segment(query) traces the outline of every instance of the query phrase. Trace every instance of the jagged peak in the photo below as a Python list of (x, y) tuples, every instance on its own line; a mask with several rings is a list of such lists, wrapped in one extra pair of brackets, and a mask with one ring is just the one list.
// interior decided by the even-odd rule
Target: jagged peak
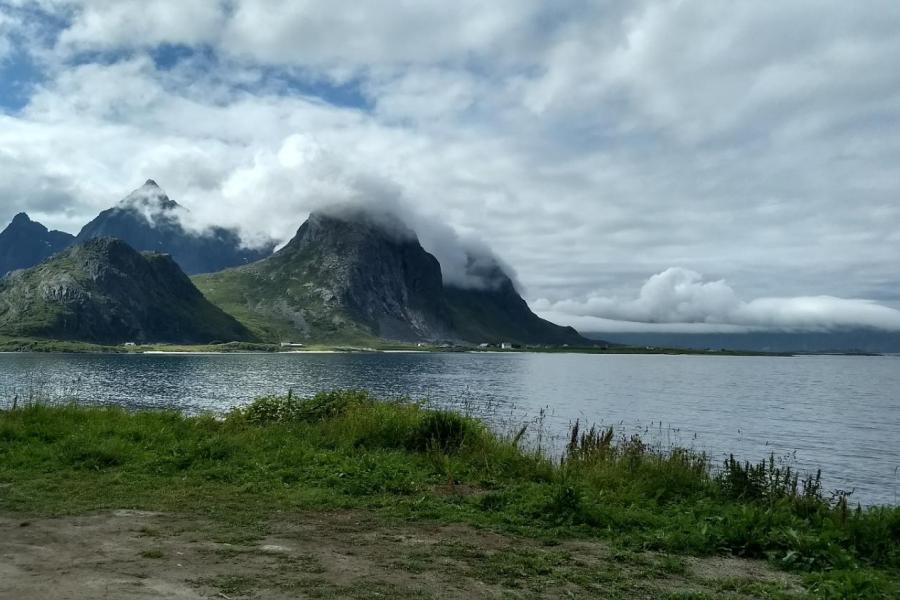
[(140, 252), (123, 240), (113, 237), (100, 237), (90, 239), (74, 246), (67, 251), (69, 255), (77, 260), (97, 260), (114, 265), (132, 265), (139, 262), (152, 261), (158, 264), (167, 264), (172, 269), (182, 273), (181, 269), (169, 254), (154, 252)]
[(105, 253), (123, 252), (130, 253), (138, 253), (130, 245), (118, 238), (110, 237), (100, 237), (87, 240), (80, 245), (83, 249)]
[(364, 241), (369, 242), (408, 243), (419, 244), (417, 234), (394, 214), (389, 212), (377, 213), (357, 205), (342, 204), (312, 211), (307, 219), (301, 226), (292, 240), (279, 251), (277, 255), (289, 255), (296, 251), (300, 251), (313, 246), (333, 246)]
[(392, 210), (350, 203), (339, 203), (315, 210), (310, 213), (308, 222), (313, 225), (321, 227), (326, 227), (336, 222), (343, 223), (373, 233), (377, 232), (398, 240), (417, 241), (417, 235), (414, 230), (409, 227), (404, 219)]
[(152, 179), (148, 179), (144, 184), (127, 195), (124, 199), (120, 201), (118, 207), (125, 209), (136, 209), (147, 210), (151, 212), (160, 211), (170, 211), (181, 208), (178, 203), (170, 199), (163, 189)]
[(14, 230), (21, 231), (25, 231), (30, 234), (34, 234), (40, 232), (46, 232), (47, 228), (40, 223), (31, 219), (26, 212), (20, 212), (15, 216), (7, 227), (5, 231), (10, 231)]

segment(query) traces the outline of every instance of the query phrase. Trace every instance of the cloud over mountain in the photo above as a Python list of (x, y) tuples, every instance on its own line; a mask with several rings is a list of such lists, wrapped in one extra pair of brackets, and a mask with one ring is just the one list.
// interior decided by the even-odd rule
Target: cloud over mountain
[(861, 6), (835, 0), (787, 0), (775, 6), (748, 0), (720, 4), (701, 0), (544, 3), (535, 1), (366, 3), (346, 8), (307, 2), (164, 0), (0, 0), (0, 222), (22, 211), (53, 228), (71, 231), (150, 176), (190, 210), (191, 225), (239, 227), (245, 240), (288, 239), (312, 208), (365, 196), (368, 202), (398, 197), (431, 222), (448, 226), (430, 245), (445, 255), (449, 276), (465, 281), (468, 257), (444, 237), (483, 240), (518, 272), (524, 294), (553, 303), (595, 295), (627, 298), (631, 283), (676, 264), (700, 273), (722, 273), (745, 297), (866, 297), (888, 307), (900, 307), (896, 257), (900, 251), (900, 175), (895, 167), (900, 159), (900, 4), (879, 0)]

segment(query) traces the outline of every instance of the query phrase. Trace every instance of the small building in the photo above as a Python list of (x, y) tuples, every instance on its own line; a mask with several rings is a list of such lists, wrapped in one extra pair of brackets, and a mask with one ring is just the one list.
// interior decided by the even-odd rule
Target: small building
[(127, 342), (123, 344), (126, 347), (135, 347), (137, 343), (133, 342)]
[(479, 348), (484, 349), (489, 348), (490, 346), (490, 344), (486, 343), (481, 343), (480, 345), (479, 343)]
[(303, 348), (304, 344), (300, 343), (288, 342), (281, 342), (281, 347), (284, 348)]
[(513, 343), (503, 342), (500, 344), (500, 348), (504, 350), (509, 350), (513, 349)]

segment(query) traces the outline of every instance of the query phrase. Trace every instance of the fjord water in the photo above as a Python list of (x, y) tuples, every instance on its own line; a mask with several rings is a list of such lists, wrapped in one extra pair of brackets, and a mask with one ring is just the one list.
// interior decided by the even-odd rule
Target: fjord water
[(531, 420), (530, 432), (544, 431), (543, 446), (559, 448), (570, 422), (610, 424), (623, 433), (640, 432), (646, 441), (665, 447), (676, 445), (706, 451), (719, 463), (730, 452), (743, 459), (758, 460), (771, 454), (806, 472), (822, 468), (826, 489), (856, 490), (851, 498), (864, 504), (898, 504), (900, 480), (900, 356), (866, 357), (838, 356), (765, 357), (543, 354), (366, 353), (356, 354), (109, 355), (61, 354), (0, 354), (0, 404), (36, 395), (137, 408), (171, 408), (193, 413), (204, 411), (222, 412), (264, 394), (293, 391), (300, 395), (333, 388), (364, 388), (382, 397), (406, 396), (438, 406), (461, 408), (486, 419), (498, 430), (509, 431)]

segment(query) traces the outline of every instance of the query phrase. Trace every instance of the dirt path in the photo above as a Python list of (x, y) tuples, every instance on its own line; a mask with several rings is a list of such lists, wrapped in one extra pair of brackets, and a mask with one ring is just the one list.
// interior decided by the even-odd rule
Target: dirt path
[(26, 521), (19, 517), (0, 516), (0, 596), (3, 600), (194, 599), (378, 598), (657, 598), (691, 593), (696, 596), (750, 598), (765, 592), (802, 592), (796, 580), (761, 563), (724, 558), (694, 559), (616, 550), (595, 541), (552, 544), (484, 532), (464, 526), (386, 525), (367, 513), (351, 512), (302, 514), (282, 517), (263, 530), (242, 532), (189, 516), (123, 511), (102, 514)]

